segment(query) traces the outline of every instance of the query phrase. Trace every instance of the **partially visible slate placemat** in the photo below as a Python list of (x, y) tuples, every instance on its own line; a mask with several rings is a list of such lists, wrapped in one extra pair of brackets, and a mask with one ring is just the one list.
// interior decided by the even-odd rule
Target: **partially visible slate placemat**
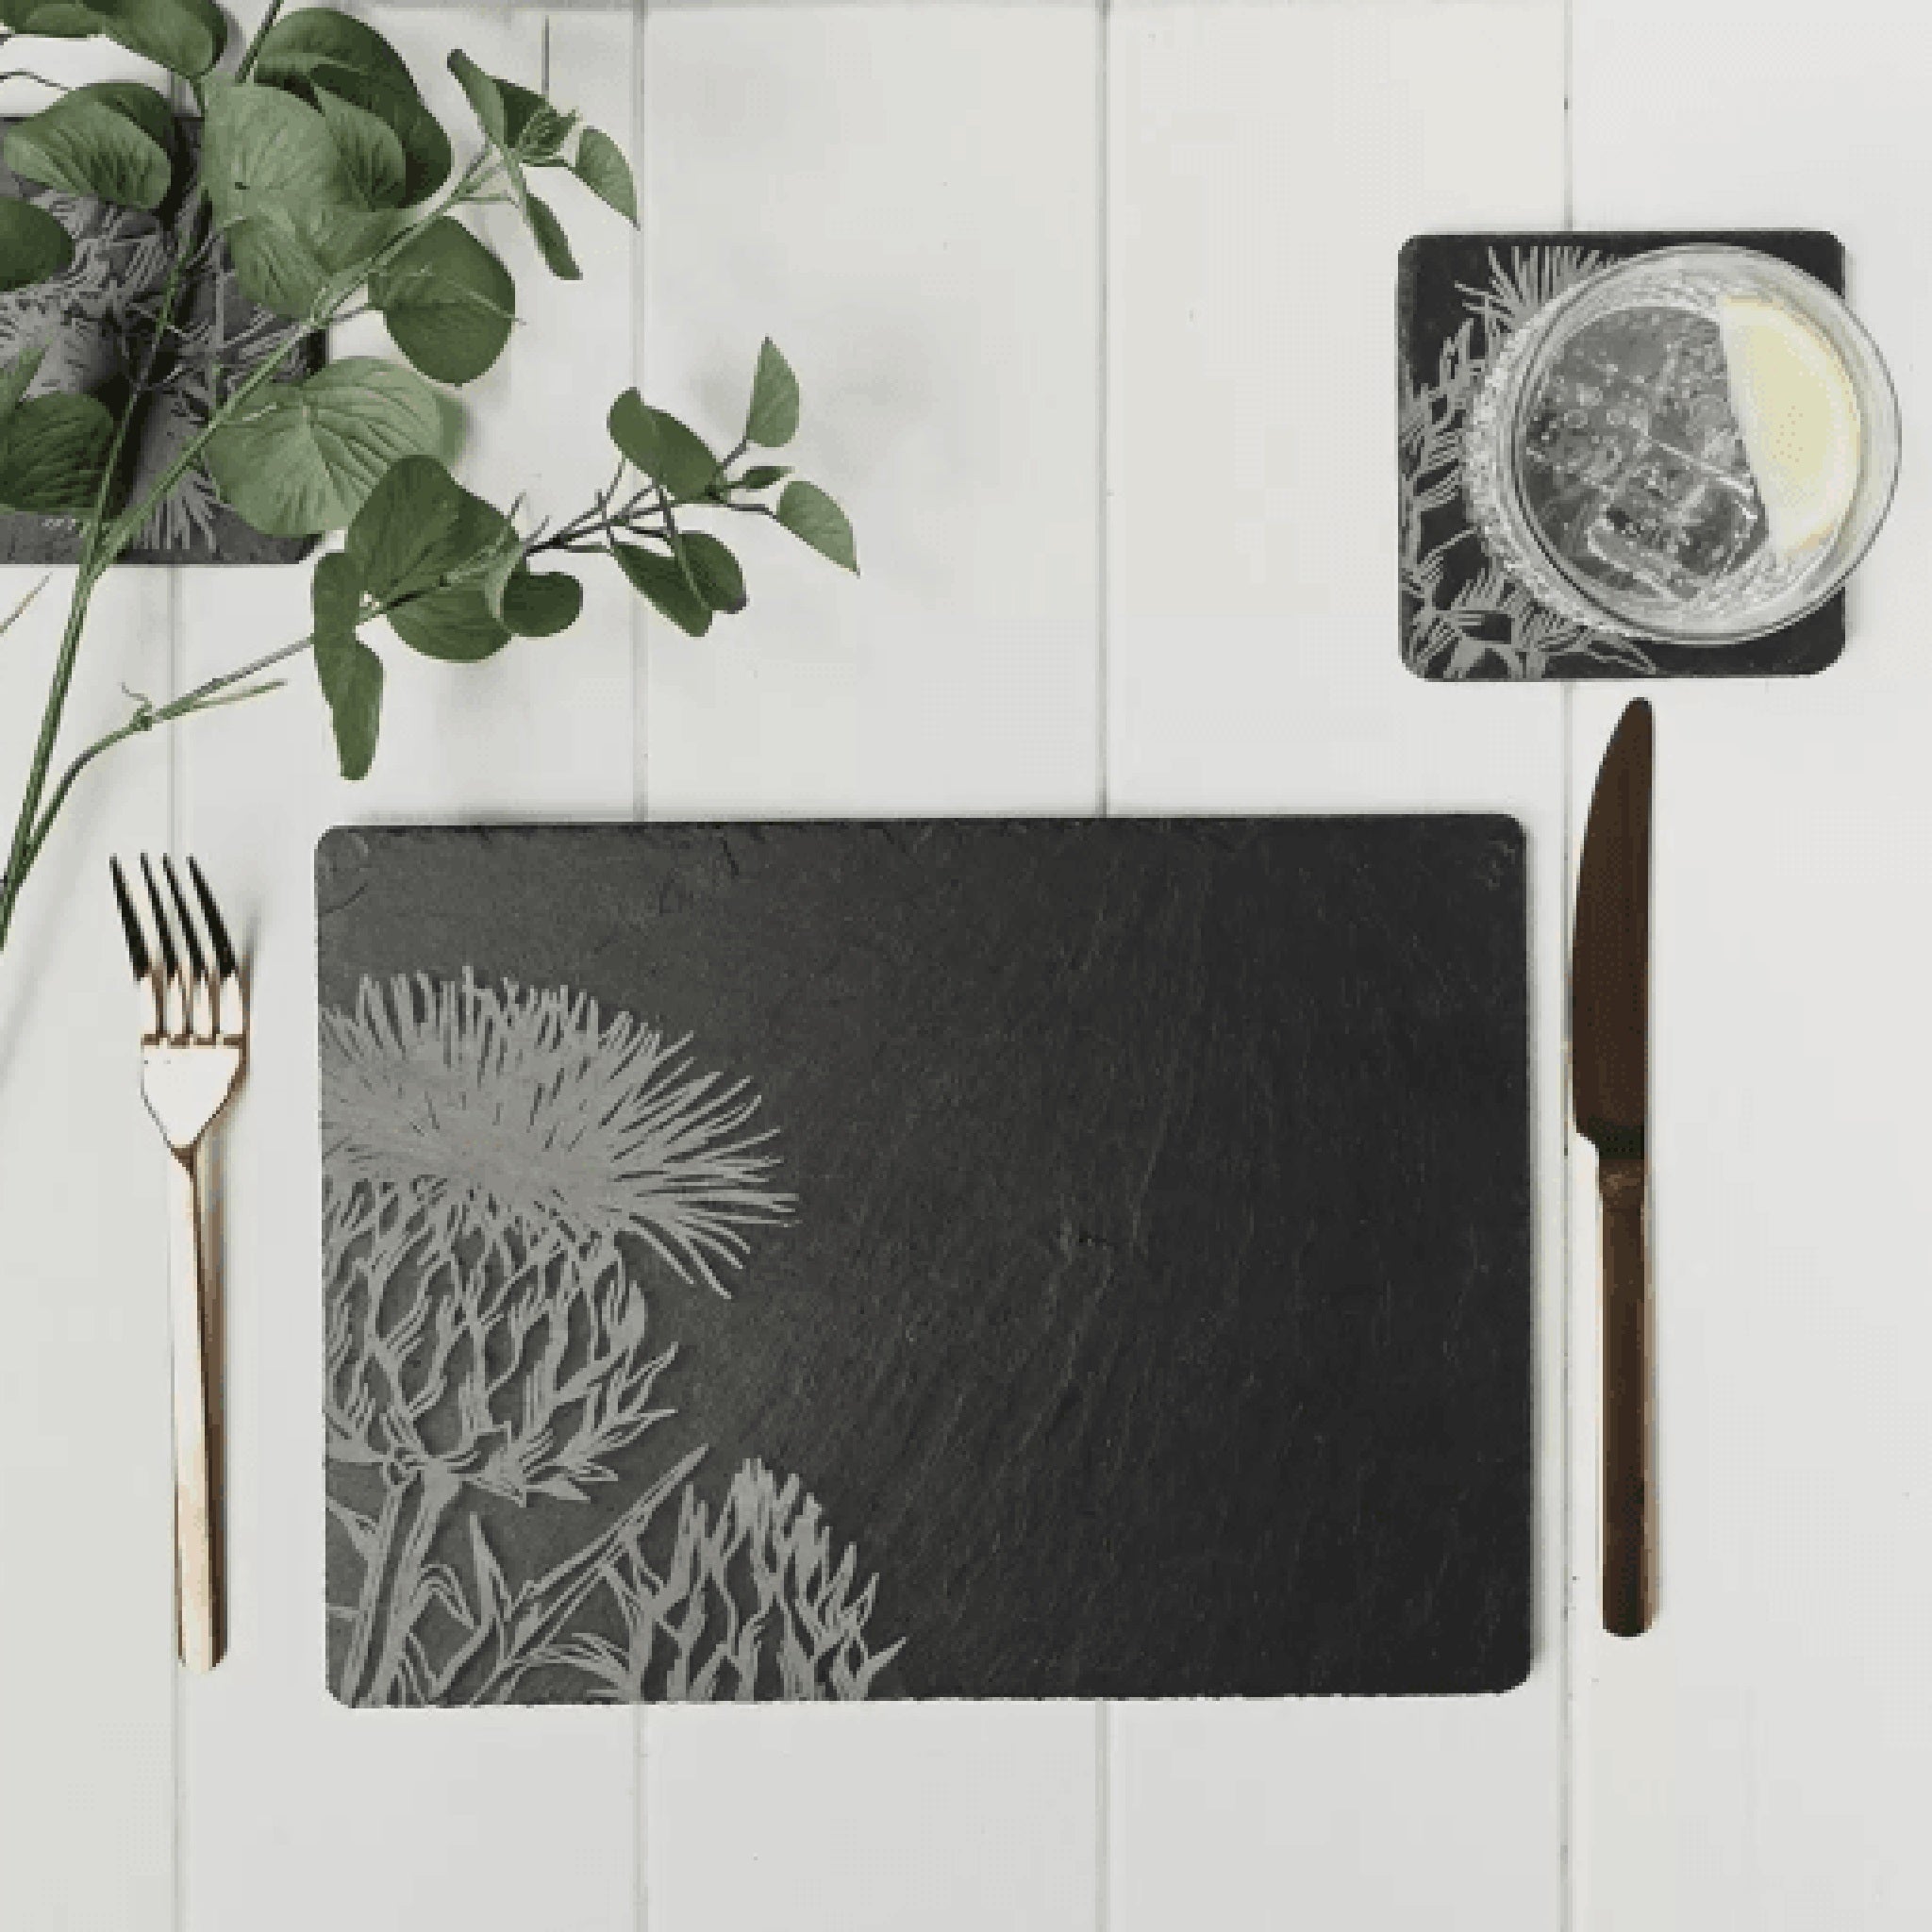
[(334, 832), (319, 852), (331, 1687), (352, 1704), (770, 1697), (1156, 1697), (1503, 1690), (1524, 1676), (1531, 1643), (1531, 1281), (1524, 845), (1509, 820), (1397, 817), (1296, 821), (939, 823)]
[(1718, 647), (1666, 645), (1583, 629), (1539, 608), (1494, 566), (1464, 506), (1459, 456), (1462, 425), (1480, 375), (1508, 335), (1551, 297), (1603, 266), (1669, 246), (1708, 242), (1754, 248), (1783, 258), (1844, 293), (1844, 250), (1836, 237), (1822, 230), (1560, 232), (1421, 235), (1404, 244), (1398, 269), (1398, 451), (1401, 648), (1407, 668), (1431, 681), (1800, 675), (1835, 663), (1846, 642), (1843, 592), (1808, 616), (1761, 639)]
[[(46, 351), (30, 394), (86, 392), (117, 410), (135, 371), (128, 361), (144, 341), (144, 319), (163, 291), (170, 258), (165, 241), (179, 193), (150, 213), (25, 182), (0, 162), (0, 198), (31, 199), (61, 221), (75, 242), (74, 260), (52, 279), (0, 295), (0, 365), (33, 348)], [(181, 316), (182, 333), (171, 380), (149, 399), (134, 436), (130, 491), (138, 492), (169, 464), (215, 407), (221, 370), (233, 381), (273, 352), (285, 355), (291, 380), (322, 367), (325, 344), (321, 334), (304, 336), (242, 292), (225, 247), (189, 283)], [(198, 465), (180, 480), (119, 560), (145, 564), (285, 564), (299, 561), (313, 549), (313, 539), (262, 536), (219, 499), (209, 475)], [(75, 562), (80, 547), (76, 519), (0, 511), (0, 564), (56, 565)], [(191, 152), (199, 145), (199, 120), (182, 115), (177, 122), (181, 141)], [(0, 137), (19, 123), (16, 118), (0, 118)]]

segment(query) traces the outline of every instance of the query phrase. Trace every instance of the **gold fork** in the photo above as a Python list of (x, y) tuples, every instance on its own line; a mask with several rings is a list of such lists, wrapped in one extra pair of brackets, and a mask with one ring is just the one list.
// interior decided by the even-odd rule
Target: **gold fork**
[(169, 1249), (175, 1443), (177, 1641), (181, 1662), (195, 1672), (212, 1669), (225, 1649), (219, 1386), (210, 1367), (219, 1341), (215, 1288), (205, 1241), (201, 1207), (201, 1149), (208, 1130), (227, 1104), (243, 1066), (246, 1024), (243, 989), (225, 921), (196, 861), (187, 861), (208, 946), (170, 858), (159, 868), (169, 889), (165, 900), (145, 855), (139, 860), (157, 942), (153, 948), (118, 859), (109, 866), (140, 1001), (142, 1096), (174, 1158), (169, 1181)]

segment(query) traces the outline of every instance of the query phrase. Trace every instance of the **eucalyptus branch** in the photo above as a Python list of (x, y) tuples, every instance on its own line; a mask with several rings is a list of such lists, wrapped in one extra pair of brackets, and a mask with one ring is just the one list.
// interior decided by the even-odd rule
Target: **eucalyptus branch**
[[(544, 269), (566, 282), (579, 278), (568, 231), (525, 172), (547, 169), (635, 224), (636, 184), (618, 142), (574, 113), (453, 52), (449, 59), (482, 139), (454, 169), (447, 135), (416, 92), (401, 55), (365, 23), (342, 29), (325, 66), (309, 60), (320, 12), (284, 18), (285, 0), (267, 0), (227, 81), (212, 84), (222, 39), (203, 0), (178, 0), (184, 31), (166, 41), (161, 61), (199, 97), (208, 154), (286, 156), (287, 169), (161, 173), (155, 150), (179, 150), (156, 125), (170, 109), (157, 89), (125, 88), (44, 110), (69, 117), (61, 183), (120, 208), (175, 206), (158, 296), (130, 299), (117, 320), (125, 386), (115, 401), (24, 397), (34, 365), (14, 358), (5, 477), (22, 478), (6, 508), (76, 516), (78, 562), (0, 883), (0, 947), (5, 944), (25, 881), (84, 774), (114, 747), (145, 733), (277, 689), (275, 668), (316, 644), (300, 638), (159, 705), (142, 696), (121, 721), (56, 767), (63, 721), (93, 594), (107, 571), (159, 518), (172, 517), (183, 479), (203, 469), (225, 510), (271, 536), (346, 536), (317, 561), (313, 591), (320, 679), (344, 774), (367, 772), (379, 738), (386, 663), (361, 628), (386, 616), (394, 644), (438, 658), (478, 662), (518, 637), (550, 637), (577, 622), (585, 598), (575, 570), (531, 568), (545, 558), (608, 557), (645, 601), (694, 637), (746, 606), (742, 568), (713, 530), (680, 526), (716, 508), (767, 516), (840, 565), (858, 568), (849, 523), (825, 492), (768, 462), (739, 471), (749, 451), (783, 448), (797, 431), (800, 389), (788, 362), (769, 341), (760, 349), (743, 427), (721, 463), (698, 434), (629, 390), (608, 411), (619, 462), (587, 506), (557, 523), (483, 502), (457, 482), (441, 454), (448, 390), (475, 381), (501, 357), (518, 330), (515, 276), (461, 210), (514, 207)], [(399, 359), (356, 356), (309, 375), (289, 368), (303, 341), (372, 310), (382, 315)], [(406, 111), (389, 116), (403, 172), (355, 151), (362, 82)], [(225, 261), (229, 222), (260, 220), (233, 260), (245, 303), (231, 320), (225, 280), (208, 306), (189, 299)], [(50, 281), (72, 257), (44, 212), (17, 218)], [(170, 437), (151, 478), (133, 459), (144, 424), (166, 407)], [(125, 12), (100, 5), (61, 27), (123, 38)], [(790, 476), (774, 505), (746, 500)], [(23, 66), (0, 76), (60, 85)]]
[[(647, 487), (639, 489), (623, 506), (611, 509), (608, 493), (602, 492), (592, 506), (548, 535), (535, 538), (526, 545), (526, 555), (533, 557), (555, 551), (584, 555), (604, 549), (614, 536), (650, 537), (663, 534), (650, 529), (641, 512), (650, 502), (652, 491)], [(655, 518), (660, 513), (652, 507), (648, 514)]]
[[(104, 548), (103, 527), (136, 414), (133, 406), (124, 408), (114, 426), (91, 509), (85, 518), (76, 579), (12, 838), (4, 879), (0, 879), (0, 947), (7, 941), (25, 878), (39, 846), (34, 840), (48, 775), (77, 659), (92, 591), (119, 548)], [(188, 249), (175, 247), (158, 312), (162, 330), (171, 324), (184, 286), (183, 261)], [(197, 189), (176, 227), (192, 239), (205, 213), (205, 201)], [(159, 335), (150, 343), (138, 381), (150, 377), (159, 352)]]

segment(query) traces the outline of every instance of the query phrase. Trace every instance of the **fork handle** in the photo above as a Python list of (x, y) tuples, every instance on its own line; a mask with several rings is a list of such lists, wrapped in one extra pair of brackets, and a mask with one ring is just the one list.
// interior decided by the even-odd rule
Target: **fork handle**
[(178, 1653), (190, 1671), (208, 1672), (220, 1660), (225, 1645), (221, 1564), (221, 1467), (218, 1382), (210, 1368), (218, 1333), (213, 1302), (213, 1279), (204, 1246), (198, 1144), (185, 1151), (175, 1149), (169, 1178), (170, 1281), (175, 1482), (175, 1504)]

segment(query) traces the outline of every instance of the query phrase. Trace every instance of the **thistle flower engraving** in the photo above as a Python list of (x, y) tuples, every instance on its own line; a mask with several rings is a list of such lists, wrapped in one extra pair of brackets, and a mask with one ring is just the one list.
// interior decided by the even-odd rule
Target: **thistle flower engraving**
[(605, 1024), (593, 1001), (564, 991), (488, 990), (467, 977), (460, 987), (407, 979), (363, 986), (354, 1013), (324, 1015), (324, 1156), (329, 1174), (371, 1213), (402, 1205), (442, 1248), (472, 1233), (493, 1252), (512, 1238), (525, 1249), (562, 1245), (584, 1249), (631, 1236), (645, 1243), (679, 1275), (724, 1293), (717, 1270), (740, 1265), (747, 1250), (743, 1229), (788, 1216), (794, 1203), (768, 1184), (777, 1159), (763, 1149), (773, 1133), (746, 1131), (759, 1105), (746, 1084), (691, 1073), (687, 1046), (620, 1014)]
[[(749, 1085), (694, 1070), (688, 1044), (568, 991), (483, 986), (468, 975), (459, 986), (408, 978), (362, 983), (354, 1010), (322, 1016), (322, 1074), (329, 1510), (355, 1597), (330, 1607), (337, 1694), (352, 1704), (493, 1703), (525, 1696), (534, 1678), (578, 1698), (865, 1696), (898, 1646), (873, 1657), (864, 1641), (876, 1586), (857, 1587), (857, 1553), (834, 1564), (831, 1533), (795, 1476), (781, 1484), (755, 1463), (737, 1474), (715, 1522), (696, 1485), (704, 1449), (641, 1477), (635, 1452), (670, 1410), (658, 1392), (677, 1351), (657, 1341), (636, 1260), (656, 1261), (678, 1283), (725, 1292), (719, 1275), (747, 1258), (749, 1231), (792, 1213)], [(528, 1564), (514, 1582), (488, 1525), (586, 1503), (621, 1484), (626, 1507), (563, 1559)], [(675, 1496), (675, 1537), (653, 1530)]]
[(1467, 317), (1441, 349), (1432, 381), (1405, 375), (1398, 414), (1401, 572), (1405, 662), (1423, 675), (1459, 681), (1492, 666), (1513, 680), (1537, 680), (1562, 659), (1585, 659), (1612, 666), (1623, 674), (1653, 675), (1657, 667), (1641, 644), (1610, 633), (1585, 629), (1540, 608), (1524, 589), (1483, 557), (1475, 529), (1465, 521), (1441, 535), (1441, 513), (1461, 508), (1462, 447), (1469, 411), (1483, 373), (1507, 339), (1548, 301), (1606, 265), (1606, 257), (1586, 247), (1566, 245), (1512, 248), (1507, 262), (1490, 251), (1490, 280), (1483, 286), (1458, 285)]

